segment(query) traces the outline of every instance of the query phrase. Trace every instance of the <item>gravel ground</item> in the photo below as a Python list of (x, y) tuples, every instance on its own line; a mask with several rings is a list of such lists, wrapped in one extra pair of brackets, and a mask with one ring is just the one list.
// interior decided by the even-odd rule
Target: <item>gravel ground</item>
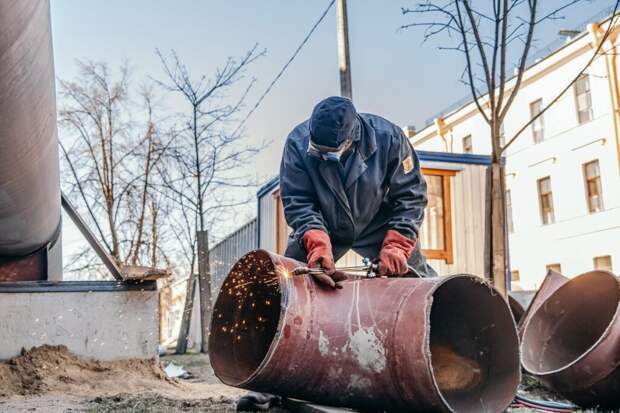
[[(57, 394), (52, 391), (46, 394), (15, 397), (7, 399), (0, 399), (0, 413), (36, 412), (47, 413), (110, 413), (114, 412), (141, 413), (195, 412), (222, 413), (234, 412), (235, 401), (244, 391), (222, 385), (215, 376), (205, 355), (198, 354), (178, 355), (161, 357), (164, 366), (171, 362), (184, 367), (189, 373), (188, 377), (180, 381), (188, 393), (184, 398), (175, 393), (165, 394), (146, 390), (129, 393), (107, 394), (91, 397), (62, 394)], [(520, 391), (529, 398), (562, 401), (532, 378), (525, 375)], [(539, 412), (538, 410), (526, 408), (509, 408), (508, 413), (528, 413)], [(270, 413), (288, 413), (283, 408), (273, 409)], [(579, 412), (594, 413), (592, 410), (579, 410)]]

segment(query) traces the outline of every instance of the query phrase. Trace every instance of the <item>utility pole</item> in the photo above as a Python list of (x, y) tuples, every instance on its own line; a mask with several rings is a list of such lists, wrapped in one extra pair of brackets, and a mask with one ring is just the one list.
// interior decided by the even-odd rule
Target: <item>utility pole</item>
[(348, 22), (346, 0), (337, 0), (337, 26), (338, 46), (339, 66), (340, 78), (341, 96), (352, 99), (352, 88), (351, 73), (349, 49)]

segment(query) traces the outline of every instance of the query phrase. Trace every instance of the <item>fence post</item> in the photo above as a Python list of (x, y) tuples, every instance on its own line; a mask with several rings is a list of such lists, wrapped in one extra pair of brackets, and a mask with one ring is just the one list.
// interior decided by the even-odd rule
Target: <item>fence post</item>
[(196, 276), (192, 273), (188, 279), (188, 283), (186, 292), (186, 296), (179, 335), (177, 339), (176, 354), (185, 354), (187, 350), (187, 341), (189, 333), (194, 300)]
[(208, 231), (197, 231), (198, 260), (199, 278), (200, 318), (201, 322), (201, 352), (208, 353), (208, 347), (209, 331), (211, 315), (211, 278), (209, 254)]

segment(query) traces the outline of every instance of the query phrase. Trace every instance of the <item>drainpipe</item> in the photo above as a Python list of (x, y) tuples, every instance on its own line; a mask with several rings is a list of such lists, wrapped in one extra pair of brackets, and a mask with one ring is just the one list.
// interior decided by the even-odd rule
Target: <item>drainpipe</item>
[(434, 120), (435, 128), (436, 126), (438, 136), (440, 136), (444, 143), (445, 151), (447, 152), (451, 152), (448, 143), (446, 136), (448, 132), (448, 129), (444, 119), (441, 117), (439, 117)]
[[(620, 94), (620, 88), (617, 69), (617, 61), (616, 44), (617, 34), (613, 28), (608, 40), (610, 44), (611, 56), (608, 52), (604, 54), (609, 89), (612, 107), (612, 120), (614, 128), (618, 167), (620, 172)], [(588, 25), (588, 29), (591, 46), (595, 51), (598, 47), (604, 35), (605, 31), (598, 23), (593, 23)]]

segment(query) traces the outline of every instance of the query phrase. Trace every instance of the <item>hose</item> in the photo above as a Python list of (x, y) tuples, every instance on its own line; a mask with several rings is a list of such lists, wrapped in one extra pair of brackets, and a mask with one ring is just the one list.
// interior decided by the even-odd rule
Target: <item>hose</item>
[(567, 413), (575, 411), (576, 408), (577, 407), (571, 404), (552, 401), (544, 400), (537, 400), (531, 399), (521, 395), (516, 395), (512, 406), (518, 407), (519, 406), (532, 408), (537, 409), (542, 411), (560, 413)]

